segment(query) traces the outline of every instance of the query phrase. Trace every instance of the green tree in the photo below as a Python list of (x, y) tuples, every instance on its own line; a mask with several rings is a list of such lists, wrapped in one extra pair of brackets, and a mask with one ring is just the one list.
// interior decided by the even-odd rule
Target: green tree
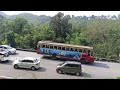
[(12, 31), (10, 31), (6, 34), (7, 44), (9, 44), (13, 47), (16, 47), (15, 36), (14, 32)]
[[(54, 40), (58, 42), (59, 42), (60, 39), (60, 42), (65, 42), (65, 39), (70, 32), (72, 27), (72, 24), (69, 23), (70, 17), (69, 15), (65, 16), (64, 15), (63, 13), (59, 12), (58, 14), (53, 17), (52, 18), (52, 19), (49, 25), (50, 25), (51, 30), (53, 30), (55, 35), (54, 36)], [(58, 39), (57, 40), (57, 38), (58, 38)]]
[(23, 31), (25, 27), (28, 23), (28, 21), (27, 20), (23, 18), (17, 17), (14, 21), (14, 28), (13, 26), (14, 30), (13, 31), (18, 34), (20, 35), (24, 35), (24, 31)]

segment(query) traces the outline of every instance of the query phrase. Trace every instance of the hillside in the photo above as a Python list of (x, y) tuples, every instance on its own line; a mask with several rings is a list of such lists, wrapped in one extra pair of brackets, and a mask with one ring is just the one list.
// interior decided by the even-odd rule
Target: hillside
[(0, 20), (4, 18), (1, 14), (0, 16)]
[(4, 14), (6, 13), (0, 12), (0, 15), (4, 16), (2, 17), (7, 17), (9, 15)]
[(35, 15), (28, 13), (23, 13), (21, 14), (9, 16), (6, 17), (9, 19), (13, 19), (13, 20), (17, 17), (21, 17), (26, 19), (27, 20), (31, 23), (35, 24), (35, 25), (49, 23), (51, 19), (51, 17), (50, 16), (42, 15), (41, 16)]
[(27, 20), (31, 23), (36, 24), (34, 25), (43, 24), (47, 24), (51, 21), (51, 17), (49, 16), (44, 15), (40, 15), (40, 16), (29, 13), (24, 13), (16, 15), (6, 15), (5, 13), (1, 12), (0, 11), (0, 16), (1, 18), (4, 17), (8, 19), (12, 19), (13, 20), (17, 17), (21, 17), (26, 19)]

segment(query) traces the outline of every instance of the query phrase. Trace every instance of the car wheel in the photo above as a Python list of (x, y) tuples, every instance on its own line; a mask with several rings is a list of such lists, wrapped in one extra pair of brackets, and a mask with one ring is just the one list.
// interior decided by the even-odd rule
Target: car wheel
[(60, 70), (56, 71), (60, 74), (62, 73), (62, 70)]
[(2, 62), (1, 59), (0, 62)]
[(11, 54), (10, 50), (9, 52), (8, 52), (10, 56)]
[(30, 68), (34, 71), (36, 68), (33, 66)]
[(10, 60), (5, 60), (8, 62)]
[(78, 76), (80, 76), (80, 73), (78, 72), (75, 74)]
[(15, 69), (18, 69), (19, 67), (16, 63), (14, 66)]

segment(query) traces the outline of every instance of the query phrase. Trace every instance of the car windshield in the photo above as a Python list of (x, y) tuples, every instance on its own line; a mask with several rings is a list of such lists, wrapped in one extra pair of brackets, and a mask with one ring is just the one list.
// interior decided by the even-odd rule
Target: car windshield
[(0, 51), (6, 51), (4, 49), (0, 49)]
[(12, 49), (12, 47), (8, 46), (7, 47), (8, 49)]
[(22, 59), (20, 59), (19, 62), (22, 62)]
[(37, 58), (36, 60), (35, 58), (34, 62), (38, 62)]
[(59, 64), (60, 66), (64, 64), (66, 62), (62, 62), (64, 63)]

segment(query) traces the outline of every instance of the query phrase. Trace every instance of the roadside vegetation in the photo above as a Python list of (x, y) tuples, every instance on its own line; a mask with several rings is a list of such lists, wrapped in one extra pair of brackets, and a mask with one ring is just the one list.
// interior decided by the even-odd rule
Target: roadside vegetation
[(120, 79), (120, 77), (115, 78), (118, 79)]
[(99, 16), (95, 16), (93, 15), (89, 17), (85, 16), (76, 16), (78, 17), (67, 15), (65, 16), (63, 13), (59, 12), (58, 14), (53, 17), (51, 17), (50, 22), (45, 23), (45, 21), (36, 24), (34, 20), (33, 24), (26, 19), (22, 17), (17, 17), (14, 19), (9, 19), (4, 17), (0, 15), (0, 44), (9, 44), (13, 47), (17, 48), (32, 49), (36, 49), (37, 43), (38, 41), (43, 40), (51, 40), (56, 42), (73, 44), (80, 45), (91, 46), (94, 48), (96, 55), (96, 57), (108, 58), (113, 59), (119, 59), (120, 47), (120, 15), (117, 16), (119, 17), (113, 16), (103, 16), (105, 15)]

